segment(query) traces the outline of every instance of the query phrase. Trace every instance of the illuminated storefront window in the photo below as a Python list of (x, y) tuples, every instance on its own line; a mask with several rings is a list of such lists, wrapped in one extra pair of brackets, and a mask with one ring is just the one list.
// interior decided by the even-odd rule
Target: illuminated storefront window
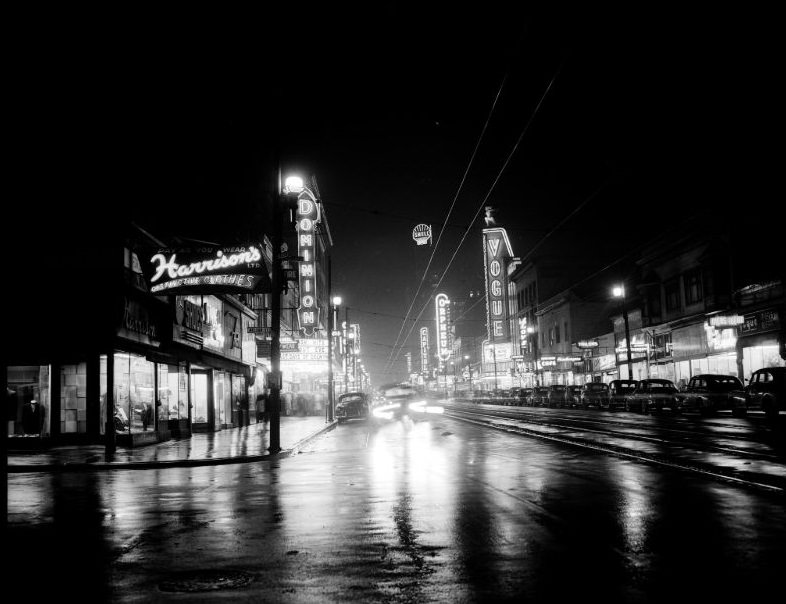
[(37, 437), (49, 435), (50, 429), (50, 371), (48, 365), (42, 366), (9, 366), (7, 370), (8, 418), (7, 433), (9, 437), (21, 437), (28, 436)]
[[(116, 352), (114, 356), (114, 422), (116, 433), (122, 433), (141, 432), (155, 430), (156, 417), (154, 391), (154, 378), (155, 364), (141, 356), (129, 353)], [(102, 397), (102, 408), (104, 408), (107, 389), (106, 372), (106, 356), (101, 356), (101, 373), (100, 378)]]
[(159, 396), (161, 404), (158, 408), (159, 421), (188, 419), (188, 408), (187, 374), (185, 365), (171, 365), (159, 365)]

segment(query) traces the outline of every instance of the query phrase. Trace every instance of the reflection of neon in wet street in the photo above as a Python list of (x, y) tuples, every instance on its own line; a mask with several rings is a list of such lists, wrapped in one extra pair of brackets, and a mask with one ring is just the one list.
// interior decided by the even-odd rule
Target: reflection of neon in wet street
[(622, 486), (622, 496), (621, 507), (619, 516), (622, 522), (623, 531), (628, 549), (633, 552), (640, 552), (645, 549), (648, 535), (648, 521), (652, 514), (650, 499), (644, 486), (643, 473), (647, 470), (643, 467), (629, 462), (620, 462), (612, 467), (614, 472), (619, 478)]
[(440, 406), (436, 405), (427, 405), (425, 401), (418, 401), (418, 402), (410, 404), (410, 409), (414, 411), (423, 413), (440, 414), (444, 414), (444, 408)]

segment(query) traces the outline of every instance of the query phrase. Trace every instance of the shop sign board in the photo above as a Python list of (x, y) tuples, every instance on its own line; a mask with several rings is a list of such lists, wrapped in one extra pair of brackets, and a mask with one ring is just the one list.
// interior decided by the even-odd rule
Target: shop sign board
[[(327, 362), (328, 358), (328, 343), (326, 339), (303, 339), (293, 342), (281, 342), (281, 355), (280, 357), (282, 361), (322, 361)], [(296, 344), (294, 348), (288, 346), (285, 349), (284, 344)]]
[(483, 244), (487, 318), (487, 331), (489, 341), (500, 342), (510, 341), (510, 332), (509, 323), (505, 315), (505, 303), (507, 288), (507, 276), (506, 261), (513, 255), (505, 228), (499, 227), (483, 229)]
[(450, 301), (448, 295), (441, 293), (435, 297), (436, 320), (437, 350), (437, 355), (440, 361), (444, 362), (448, 360), (452, 354), (452, 350), (450, 334)]
[(316, 239), (315, 228), (320, 218), (319, 205), (304, 192), (298, 200), (296, 214), (297, 220), (298, 254), (302, 259), (299, 266), (300, 299), (297, 313), (300, 329), (308, 336), (313, 335), (319, 324), (319, 316), (320, 310), (317, 299), (316, 284), (316, 276), (317, 270), (315, 254), (316, 246)]
[(256, 356), (259, 358), (265, 358), (269, 359), (271, 356), (271, 341), (267, 340), (256, 340)]
[(429, 358), (430, 354), (429, 339), (429, 332), (427, 327), (421, 327), (420, 332), (421, 370), (421, 371), (425, 376), (428, 372), (429, 368)]
[(780, 328), (780, 320), (778, 311), (772, 308), (744, 315), (744, 322), (738, 327), (740, 336), (749, 335), (776, 330)]
[(159, 346), (161, 329), (152, 312), (144, 305), (140, 302), (126, 297), (124, 300), (124, 308), (118, 335), (127, 339), (134, 340), (152, 346)]
[(417, 245), (425, 245), (430, 243), (432, 239), (432, 230), (430, 225), (424, 224), (419, 224), (412, 230), (412, 237)]
[(484, 342), (484, 363), (489, 364), (511, 361), (513, 356), (512, 345), (509, 343), (494, 343)]
[(202, 245), (156, 248), (139, 251), (140, 261), (150, 292), (157, 295), (191, 294), (246, 293), (270, 291), (270, 278), (262, 253), (262, 244), (252, 243), (244, 245), (230, 246)]
[(591, 339), (589, 340), (579, 340), (576, 344), (577, 347), (581, 349), (591, 349), (599, 347), (599, 341), (596, 339)]

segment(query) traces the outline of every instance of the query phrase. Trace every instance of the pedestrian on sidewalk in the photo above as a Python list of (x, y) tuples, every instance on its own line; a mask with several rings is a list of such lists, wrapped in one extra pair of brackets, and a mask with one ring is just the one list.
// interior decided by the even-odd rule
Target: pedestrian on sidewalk
[(269, 420), (269, 407), (268, 403), (269, 399), (269, 392), (267, 388), (265, 388), (262, 393), (258, 394), (256, 402), (257, 408), (257, 423), (262, 422), (266, 428)]

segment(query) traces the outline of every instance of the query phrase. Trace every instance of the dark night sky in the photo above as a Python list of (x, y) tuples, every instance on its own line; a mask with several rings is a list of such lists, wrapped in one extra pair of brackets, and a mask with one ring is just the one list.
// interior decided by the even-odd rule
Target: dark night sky
[[(532, 121), (488, 201), (510, 234), (515, 255), (525, 256), (549, 234), (538, 250), (578, 261), (614, 259), (652, 233), (677, 223), (687, 214), (715, 209), (737, 219), (776, 204), (766, 184), (772, 167), (767, 144), (775, 76), (768, 63), (772, 44), (766, 15), (696, 14), (651, 7), (649, 12), (580, 12), (556, 5), (482, 2), (477, 5), (387, 2), (302, 4), (290, 11), (268, 9), (252, 14), (182, 13), (20, 16), (15, 29), (23, 34), (12, 58), (14, 154), (11, 166), (21, 184), (8, 209), (14, 244), (40, 237), (62, 246), (83, 244), (121, 216), (130, 216), (152, 231), (216, 240), (237, 235), (238, 224), (248, 230), (268, 189), (278, 139), (283, 166), (316, 175), (334, 238), (334, 290), (344, 297), (367, 345), (363, 356), (376, 384), (401, 376), (381, 373), (423, 271), (425, 248), (415, 248), (409, 233), (418, 222), (432, 223), (436, 234), (454, 197), (503, 77), (508, 74), (503, 91), (437, 252), (432, 272), (441, 273), (524, 127)], [(476, 220), (440, 289), (457, 299), (482, 286), (481, 220)], [(553, 77), (554, 83), (536, 114), (534, 110)], [(558, 230), (551, 230), (580, 207)]]

